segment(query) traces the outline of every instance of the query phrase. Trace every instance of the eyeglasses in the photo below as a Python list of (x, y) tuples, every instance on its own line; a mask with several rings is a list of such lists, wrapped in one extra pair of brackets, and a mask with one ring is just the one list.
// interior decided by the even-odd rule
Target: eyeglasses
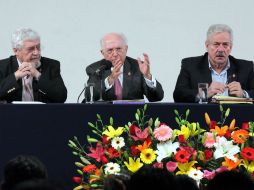
[(36, 50), (40, 52), (41, 51), (41, 47), (40, 44), (35, 46), (30, 47), (26, 47), (25, 49), (25, 47), (22, 49), (29, 53), (34, 52)]
[(123, 53), (124, 47), (119, 47), (115, 48), (112, 48), (106, 49), (103, 51), (109, 55), (113, 54), (114, 52), (118, 54)]

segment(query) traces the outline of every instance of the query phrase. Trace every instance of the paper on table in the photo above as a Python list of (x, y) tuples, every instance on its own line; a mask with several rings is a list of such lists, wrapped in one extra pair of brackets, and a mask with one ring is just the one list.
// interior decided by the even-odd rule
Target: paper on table
[(212, 102), (215, 103), (226, 104), (224, 103), (229, 104), (253, 104), (253, 99), (251, 98), (243, 98), (228, 96), (216, 95), (212, 97)]

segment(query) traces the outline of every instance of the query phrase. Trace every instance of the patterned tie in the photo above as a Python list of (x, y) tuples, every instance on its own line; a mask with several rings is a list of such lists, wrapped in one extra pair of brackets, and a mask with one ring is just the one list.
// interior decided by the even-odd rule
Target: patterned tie
[(122, 100), (122, 87), (119, 79), (117, 78), (114, 82), (114, 86), (116, 98), (118, 100)]
[(22, 97), (22, 101), (34, 101), (33, 93), (32, 82), (33, 78), (31, 77), (25, 76), (22, 80), (23, 86)]

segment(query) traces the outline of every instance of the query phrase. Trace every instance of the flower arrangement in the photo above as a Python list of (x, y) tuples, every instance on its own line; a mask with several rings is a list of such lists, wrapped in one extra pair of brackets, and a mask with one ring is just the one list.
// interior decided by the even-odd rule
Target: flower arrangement
[(69, 141), (68, 146), (72, 149), (72, 153), (80, 158), (80, 162), (74, 162), (77, 167), (78, 176), (72, 178), (79, 185), (73, 190), (86, 189), (100, 189), (103, 185), (103, 179), (110, 174), (127, 173), (131, 174), (136, 172), (145, 165), (150, 165), (154, 167), (165, 168), (176, 175), (185, 174), (196, 180), (198, 184), (204, 185), (216, 175), (214, 174), (227, 170), (238, 170), (251, 174), (254, 180), (254, 122), (243, 123), (241, 127), (236, 126), (235, 118), (226, 126), (226, 120), (230, 112), (229, 108), (225, 110), (220, 105), (221, 121), (216, 122), (210, 118), (207, 112), (204, 117), (207, 124), (206, 129), (201, 128), (198, 122), (189, 122), (188, 118), (190, 111), (186, 111), (185, 115), (181, 115), (175, 109), (175, 119), (178, 125), (171, 128), (168, 124), (161, 122), (158, 117), (154, 120), (146, 115), (147, 105), (142, 109), (137, 109), (134, 122), (129, 123), (122, 127), (118, 127), (114, 126), (113, 118), (110, 118), (109, 124), (104, 124), (100, 115), (97, 115), (97, 121), (94, 123), (87, 123), (95, 137), (87, 136), (87, 141), (89, 144), (87, 151), (80, 143), (77, 137)]

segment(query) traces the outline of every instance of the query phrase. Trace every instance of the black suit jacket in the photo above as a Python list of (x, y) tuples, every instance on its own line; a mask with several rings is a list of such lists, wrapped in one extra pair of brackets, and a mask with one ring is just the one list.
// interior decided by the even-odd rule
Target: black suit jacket
[[(123, 96), (123, 100), (143, 99), (145, 95), (149, 101), (158, 101), (163, 100), (164, 92), (160, 83), (156, 80), (156, 88), (149, 88), (146, 83), (144, 77), (140, 71), (139, 66), (136, 60), (127, 56), (123, 68), (123, 90), (122, 94)], [(106, 91), (104, 82), (106, 77), (108, 77), (111, 73), (111, 68), (112, 64), (107, 60), (103, 59), (90, 65), (85, 69), (89, 77), (87, 83), (94, 83), (95, 87), (94, 100), (98, 100), (100, 96), (101, 83), (102, 85), (102, 94), (103, 100), (109, 101), (117, 99), (116, 98), (114, 90), (114, 87)], [(105, 68), (99, 75), (95, 73), (99, 68)], [(105, 67), (102, 65), (106, 65)], [(101, 82), (102, 79), (102, 84)]]
[[(60, 62), (49, 58), (41, 57), (41, 65), (38, 69), (41, 73), (40, 79), (38, 81), (34, 79), (33, 82), (33, 86), (34, 100), (46, 103), (61, 103), (66, 101), (67, 95), (67, 90), (60, 74)], [(14, 73), (18, 68), (18, 64), (16, 56), (11, 56), (8, 58), (0, 61), (0, 100), (4, 100), (8, 102), (17, 101), (22, 101), (22, 79), (16, 80)]]
[[(208, 57), (208, 53), (206, 53), (202, 56), (186, 58), (182, 60), (182, 65), (180, 73), (178, 77), (173, 95), (175, 102), (196, 102), (196, 96), (198, 93), (198, 83), (202, 82), (210, 84), (212, 81), (211, 72), (209, 68)], [(234, 58), (233, 56), (229, 56), (230, 63), (230, 67), (227, 71), (227, 76), (237, 75), (235, 81), (240, 82), (242, 89), (248, 92), (249, 96), (254, 99), (254, 81), (253, 62)]]

